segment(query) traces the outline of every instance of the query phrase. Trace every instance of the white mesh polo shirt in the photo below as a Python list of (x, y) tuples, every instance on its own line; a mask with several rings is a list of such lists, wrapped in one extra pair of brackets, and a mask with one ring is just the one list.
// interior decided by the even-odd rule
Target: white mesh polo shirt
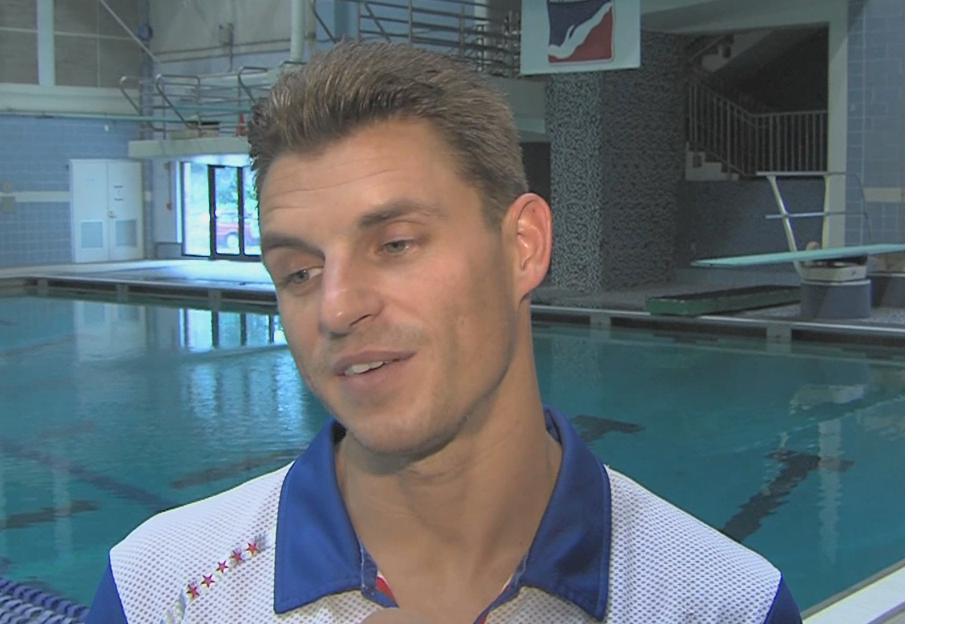
[[(158, 515), (145, 522), (111, 550), (108, 566), (87, 619), (90, 623), (263, 622), (357, 623), (378, 609), (395, 606), (388, 584), (354, 532), (337, 486), (333, 449), (345, 430), (332, 420), (294, 463), (220, 494)], [(565, 417), (547, 408), (546, 427), (562, 446), (563, 458), (554, 491), (529, 551), (500, 595), (477, 619), (478, 623), (606, 622), (613, 623), (696, 623), (779, 624), (800, 622), (799, 612), (778, 570), (763, 558), (659, 498), (625, 476), (603, 465), (588, 449)]]

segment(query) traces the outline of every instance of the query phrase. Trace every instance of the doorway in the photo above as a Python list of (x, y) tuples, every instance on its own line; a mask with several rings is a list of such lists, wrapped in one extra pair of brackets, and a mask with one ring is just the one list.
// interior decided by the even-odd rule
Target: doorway
[(213, 259), (260, 260), (260, 241), (259, 218), (253, 175), (249, 166), (243, 167), (186, 162), (181, 164), (181, 201), (184, 228), (183, 255), (208, 257)]
[(139, 259), (143, 257), (143, 201), (141, 163), (136, 161), (96, 159), (72, 159), (70, 163), (70, 183), (72, 256), (74, 262), (101, 262)]

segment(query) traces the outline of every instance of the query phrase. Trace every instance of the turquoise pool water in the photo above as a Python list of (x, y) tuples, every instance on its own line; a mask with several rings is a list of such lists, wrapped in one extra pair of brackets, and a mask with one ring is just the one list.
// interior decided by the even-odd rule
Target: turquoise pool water
[[(301, 384), (277, 319), (260, 314), (24, 297), (0, 298), (0, 576), (38, 585), (88, 604), (106, 562), (108, 548), (153, 512), (215, 493), (291, 460), (329, 416)], [(584, 327), (535, 323), (538, 372), (545, 401), (565, 412), (602, 460), (764, 555), (783, 570), (802, 609), (811, 606), (904, 557), (904, 366), (902, 352), (874, 348), (797, 345), (786, 347), (745, 339), (616, 329), (598, 334)]]

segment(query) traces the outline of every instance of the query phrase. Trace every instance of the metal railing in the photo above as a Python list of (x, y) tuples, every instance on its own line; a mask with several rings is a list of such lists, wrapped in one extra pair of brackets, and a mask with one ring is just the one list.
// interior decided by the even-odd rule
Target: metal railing
[(799, 171), (818, 171), (827, 169), (827, 112), (822, 110), (757, 114), (758, 151), (761, 160), (756, 170)]
[(246, 131), (246, 124), (254, 104), (267, 94), (279, 75), (297, 63), (286, 61), (277, 68), (252, 67), (246, 66), (230, 73), (203, 75), (158, 74), (149, 80), (124, 75), (120, 81), (120, 91), (158, 138), (188, 138), (210, 136), (244, 135)]
[(391, 42), (403, 42), (432, 49), (465, 59), (481, 71), (500, 76), (515, 77), (519, 75), (520, 61), (520, 38), (519, 15), (518, 11), (496, 11), (483, 2), (475, 2), (468, 0), (433, 0), (431, 8), (414, 5), (413, 0), (342, 0), (355, 6), (356, 13), (354, 38), (358, 40), (376, 39)]
[[(241, 115), (247, 114), (250, 108), (246, 103), (247, 96), (239, 86), (235, 77), (233, 88), (224, 85), (224, 77), (170, 74), (158, 74), (152, 78), (144, 80), (137, 77), (123, 76), (120, 82), (121, 91), (140, 116), (148, 118), (149, 128), (161, 138), (185, 138), (236, 133)], [(134, 90), (143, 93), (136, 102), (131, 94)]]
[(827, 114), (826, 110), (754, 113), (724, 97), (698, 80), (693, 80), (689, 83), (687, 106), (687, 138), (690, 150), (701, 151), (723, 163), (730, 170), (744, 176), (753, 176), (758, 171), (810, 171), (826, 169), (827, 145)]
[[(478, 70), (495, 75), (513, 77), (519, 75), (520, 45), (519, 13), (515, 11), (494, 11), (485, 2), (466, 0), (432, 0), (430, 8), (413, 5), (412, 0), (337, 0), (357, 7), (355, 39), (373, 39), (407, 43), (464, 58)], [(287, 61), (275, 68), (245, 67), (225, 74), (195, 75), (159, 74), (149, 80), (127, 75), (121, 78), (119, 88), (144, 123), (159, 138), (185, 138), (218, 135), (243, 135), (254, 103), (267, 94), (280, 74), (299, 63)], [(314, 15), (327, 38), (320, 43), (333, 43), (334, 36), (314, 8)]]

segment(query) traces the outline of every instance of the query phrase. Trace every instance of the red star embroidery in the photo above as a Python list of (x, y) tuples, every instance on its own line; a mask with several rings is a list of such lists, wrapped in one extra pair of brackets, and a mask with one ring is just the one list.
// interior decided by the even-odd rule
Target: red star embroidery
[(239, 565), (244, 562), (242, 551), (239, 549), (234, 549), (230, 557), (233, 562)]
[(259, 548), (256, 542), (252, 542), (248, 544), (246, 549), (251, 555), (255, 555), (259, 552)]
[(187, 587), (187, 591), (192, 601), (193, 600), (199, 597), (199, 591), (196, 585), (190, 582)]
[(225, 573), (228, 569), (228, 566), (226, 561), (220, 561), (222, 562), (218, 562), (217, 568), (217, 572), (221, 573), (221, 574)]
[(200, 584), (202, 584), (209, 589), (211, 585), (215, 583), (214, 578), (213, 580), (213, 575), (203, 575), (203, 579)]

